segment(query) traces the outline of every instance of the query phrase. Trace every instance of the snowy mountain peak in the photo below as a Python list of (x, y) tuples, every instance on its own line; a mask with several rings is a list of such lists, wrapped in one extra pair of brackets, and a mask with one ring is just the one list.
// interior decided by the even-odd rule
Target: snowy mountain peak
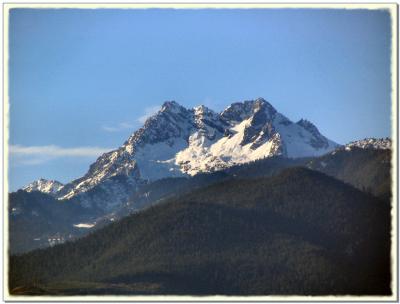
[(40, 179), (33, 182), (22, 188), (22, 190), (29, 192), (35, 191), (39, 191), (45, 193), (51, 194), (53, 195), (57, 193), (63, 186), (63, 184), (57, 181), (53, 180), (48, 180), (41, 178)]
[(185, 108), (176, 102), (174, 101), (165, 101), (162, 106), (160, 111), (163, 112), (169, 112), (167, 111), (174, 113), (178, 113), (183, 110), (187, 110)]
[(277, 112), (276, 110), (269, 102), (262, 98), (257, 98), (254, 102), (254, 108), (257, 109), (261, 109), (261, 108), (265, 110), (269, 113), (274, 114)]
[(379, 149), (384, 150), (391, 149), (392, 143), (391, 139), (389, 138), (364, 138), (366, 139), (351, 142), (345, 145), (344, 148), (346, 150), (352, 150), (353, 148), (370, 149)]
[[(268, 102), (262, 98), (257, 99), (233, 103), (220, 113), (215, 112), (208, 108), (201, 105), (192, 109), (187, 109), (174, 101), (166, 101), (158, 112), (147, 119), (143, 126), (132, 134), (122, 146), (99, 157), (90, 167), (88, 172), (82, 177), (64, 186), (57, 194), (59, 199), (66, 199), (85, 194), (89, 190), (98, 185), (103, 185), (109, 181), (121, 177), (125, 180), (127, 187), (131, 189), (144, 182), (151, 181), (167, 177), (174, 177), (194, 175), (200, 172), (210, 172), (267, 157), (278, 155), (290, 157), (318, 156), (336, 149), (338, 145), (321, 135), (316, 127), (305, 119), (295, 124), (279, 112)], [(113, 187), (107, 187), (107, 199), (116, 202), (115, 196), (121, 203), (126, 197), (116, 183)]]
[(125, 144), (129, 144), (137, 146), (143, 143), (149, 143), (154, 144), (154, 143), (167, 140), (171, 138), (180, 137), (184, 134), (187, 134), (189, 128), (191, 123), (191, 112), (174, 101), (166, 101), (163, 105), (160, 111), (147, 119), (143, 127), (133, 133)]
[[(194, 116), (194, 120), (198, 127), (203, 127), (205, 123), (206, 124), (210, 125), (212, 127), (217, 127), (216, 124), (219, 125), (226, 125), (227, 123), (223, 120), (221, 119), (220, 115), (212, 110), (205, 106), (201, 105), (193, 108)], [(219, 131), (223, 132), (223, 129)]]
[(203, 115), (216, 114), (216, 113), (207, 107), (203, 105), (199, 105), (201, 106), (197, 106), (193, 108), (194, 112), (196, 116)]
[(275, 108), (263, 98), (258, 98), (254, 100), (249, 100), (242, 102), (236, 102), (232, 104), (224, 110), (221, 114), (222, 117), (229, 121), (238, 122), (242, 121), (249, 118), (254, 114), (258, 112), (263, 111), (270, 117), (274, 115), (277, 112)]

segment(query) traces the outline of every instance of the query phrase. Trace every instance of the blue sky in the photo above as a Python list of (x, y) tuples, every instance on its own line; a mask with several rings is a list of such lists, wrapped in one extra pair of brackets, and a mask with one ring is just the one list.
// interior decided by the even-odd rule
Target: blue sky
[(9, 183), (11, 190), (15, 190), (31, 181), (41, 177), (67, 182), (84, 174), (100, 153), (120, 146), (134, 130), (141, 126), (142, 120), (166, 100), (174, 100), (187, 107), (205, 104), (218, 112), (235, 101), (264, 97), (279, 111), (295, 122), (303, 117), (313, 122), (325, 136), (340, 143), (367, 137), (390, 137), (390, 15), (387, 11), (367, 10), (261, 9), (235, 10), (167, 10), (155, 9), (139, 10), (13, 9), (10, 14), (9, 51), (10, 142), (11, 148)]

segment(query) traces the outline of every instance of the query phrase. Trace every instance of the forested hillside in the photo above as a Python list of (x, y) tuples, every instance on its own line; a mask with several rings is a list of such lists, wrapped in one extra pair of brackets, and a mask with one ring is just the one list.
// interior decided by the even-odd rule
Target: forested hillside
[(391, 197), (391, 156), (392, 154), (390, 149), (363, 149), (354, 147), (349, 151), (342, 149), (328, 154), (318, 158), (313, 159), (308, 162), (307, 166), (312, 169), (318, 170), (332, 176), (351, 184), (359, 189), (373, 194), (388, 201)]
[(49, 239), (55, 239), (68, 238), (71, 233), (71, 239), (79, 236), (84, 232), (73, 227), (73, 224), (79, 223), (83, 219), (87, 219), (92, 216), (87, 209), (73, 202), (59, 201), (55, 199), (51, 196), (37, 191), (27, 192), (20, 190), (20, 191), (9, 194), (9, 231), (10, 245), (9, 250), (13, 253), (18, 253), (49, 245)]
[(302, 168), (290, 168), (274, 177), (226, 181), (159, 204), (121, 220), (75, 242), (11, 257), (10, 268), (10, 291), (16, 294), (36, 293), (43, 294), (233, 294), (239, 295), (256, 294), (390, 294), (390, 207), (372, 196), (321, 173)]

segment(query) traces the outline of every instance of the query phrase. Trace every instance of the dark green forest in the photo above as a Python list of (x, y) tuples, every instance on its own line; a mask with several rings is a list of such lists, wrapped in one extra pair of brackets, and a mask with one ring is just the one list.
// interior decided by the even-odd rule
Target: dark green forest
[(390, 200), (391, 196), (391, 150), (363, 149), (354, 147), (351, 151), (339, 150), (330, 153), (321, 157), (310, 160), (307, 164), (307, 167), (312, 169), (317, 170), (350, 184), (363, 191), (369, 192), (378, 197), (385, 200)]
[(9, 285), (11, 294), (136, 294), (233, 295), (390, 295), (390, 205), (387, 199), (357, 189), (351, 185), (319, 172), (297, 167), (285, 169), (276, 175), (260, 177), (251, 176), (251, 165), (240, 169), (247, 174), (247, 178), (236, 176), (163, 201), (142, 211), (124, 218), (76, 241), (19, 255), (13, 255), (10, 259)]

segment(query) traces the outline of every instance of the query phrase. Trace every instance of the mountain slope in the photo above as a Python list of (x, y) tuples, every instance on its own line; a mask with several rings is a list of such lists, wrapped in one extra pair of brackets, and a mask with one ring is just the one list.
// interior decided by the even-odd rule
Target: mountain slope
[[(50, 196), (36, 192), (30, 192), (20, 191), (10, 194), (9, 198), (10, 212), (10, 233), (11, 237), (10, 250), (12, 254), (25, 252), (30, 250), (49, 246), (57, 242), (61, 242), (87, 234), (101, 227), (135, 212), (169, 198), (179, 196), (199, 188), (232, 178), (244, 178), (258, 176), (270, 176), (279, 172), (285, 168), (306, 163), (304, 159), (290, 159), (278, 156), (265, 159), (239, 166), (233, 166), (226, 170), (209, 173), (200, 173), (192, 177), (166, 178), (143, 184), (133, 188), (124, 176), (114, 176), (83, 193), (68, 200), (57, 200)], [(119, 205), (120, 197), (116, 197), (116, 193), (123, 193), (127, 198), (125, 204)], [(82, 208), (86, 204), (90, 204), (91, 208)], [(66, 207), (77, 211), (71, 213)], [(81, 228), (73, 225), (84, 224)], [(119, 187), (118, 192), (114, 187)], [(102, 205), (106, 202), (106, 206)]]
[(234, 180), (200, 189), (190, 194), (162, 203), (126, 218), (73, 243), (69, 243), (11, 258), (10, 269), (10, 288), (13, 293), (22, 293), (35, 290), (40, 293), (61, 294), (238, 294), (390, 294), (390, 209), (386, 204), (382, 204), (373, 197), (339, 181), (320, 173), (300, 168), (287, 169), (276, 177), (247, 180)]
[(277, 174), (283, 170), (290, 167), (305, 165), (309, 158), (305, 158), (292, 159), (276, 156), (241, 165), (237, 165), (220, 171), (207, 173), (199, 173), (192, 177), (166, 178), (162, 179), (140, 186), (128, 200), (126, 204), (113, 212), (113, 218), (120, 218), (132, 212), (136, 212), (142, 209), (160, 202), (172, 197), (178, 197), (200, 188), (224, 181), (234, 179), (240, 179), (252, 177), (268, 177)]
[[(115, 176), (87, 191), (66, 201), (51, 200), (54, 209), (61, 205), (57, 202), (71, 203), (79, 205), (90, 204), (92, 208), (86, 208), (77, 215), (73, 213), (66, 213), (61, 220), (49, 213), (41, 214), (39, 209), (35, 211), (39, 216), (33, 215), (31, 210), (12, 212), (13, 216), (10, 220), (13, 228), (9, 231), (12, 236), (11, 253), (25, 252), (36, 248), (50, 245), (47, 239), (54, 239), (54, 236), (60, 237), (66, 240), (70, 234), (74, 237), (81, 236), (139, 210), (166, 200), (172, 197), (180, 196), (199, 188), (219, 182), (231, 179), (242, 179), (273, 176), (288, 167), (301, 166), (320, 171), (346, 182), (361, 190), (370, 192), (388, 203), (391, 196), (391, 167), (390, 162), (391, 154), (390, 150), (364, 149), (354, 148), (350, 151), (341, 149), (317, 158), (302, 158), (292, 159), (279, 156), (271, 157), (235, 166), (214, 173), (200, 173), (192, 177), (166, 178), (132, 187), (124, 176)], [(37, 203), (38, 196), (32, 192), (24, 194), (24, 201), (34, 207)], [(94, 225), (90, 227), (77, 229), (73, 224), (85, 223)], [(115, 193), (123, 193), (127, 198), (124, 204), (120, 205), (120, 199)], [(19, 196), (10, 195), (10, 206), (15, 206)], [(69, 225), (59, 230), (58, 223), (63, 222)], [(118, 192), (114, 187), (119, 187)], [(44, 228), (38, 231), (38, 227)]]
[(79, 204), (71, 202), (58, 201), (51, 196), (37, 191), (28, 192), (20, 191), (9, 194), (9, 229), (10, 245), (9, 249), (11, 253), (18, 253), (53, 244), (62, 242), (71, 238), (75, 238), (81, 235), (83, 231), (77, 229), (72, 226), (96, 215), (84, 208)]
[[(104, 154), (93, 163), (86, 175), (66, 185), (57, 192), (56, 197), (60, 199), (68, 199), (84, 193), (113, 176), (125, 176), (132, 188), (142, 183), (168, 177), (178, 177), (194, 175), (200, 172), (212, 172), (236, 165), (268, 157), (280, 155), (287, 157), (293, 157), (316, 156), (324, 154), (335, 149), (338, 145), (324, 137), (313, 124), (305, 120), (294, 123), (278, 112), (263, 98), (258, 99), (233, 104), (220, 113), (216, 113), (203, 106), (187, 109), (173, 101), (165, 102), (159, 112), (148, 119), (142, 128), (137, 131), (118, 149)], [(127, 196), (119, 195), (122, 204)]]

